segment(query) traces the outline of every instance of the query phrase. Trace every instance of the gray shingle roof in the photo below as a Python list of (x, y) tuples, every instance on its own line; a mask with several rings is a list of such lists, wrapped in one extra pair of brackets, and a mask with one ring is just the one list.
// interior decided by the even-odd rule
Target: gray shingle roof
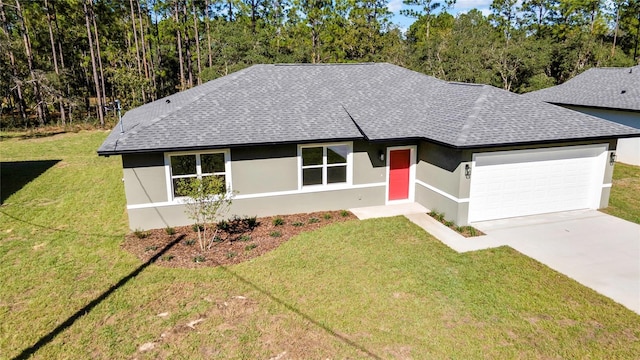
[(289, 65), (257, 65), (128, 111), (123, 118), (124, 134), (117, 125), (97, 152), (102, 155), (140, 152), (221, 147), (289, 142), (303, 142), (354, 139), (384, 140), (421, 138), (457, 147), (472, 147), (594, 138), (612, 138), (640, 133), (634, 129), (484, 85), (449, 83), (393, 65), (378, 64)]
[(585, 106), (636, 111), (640, 111), (640, 65), (632, 67), (622, 68), (592, 68), (560, 85), (528, 93), (525, 96), (538, 100), (556, 104)]

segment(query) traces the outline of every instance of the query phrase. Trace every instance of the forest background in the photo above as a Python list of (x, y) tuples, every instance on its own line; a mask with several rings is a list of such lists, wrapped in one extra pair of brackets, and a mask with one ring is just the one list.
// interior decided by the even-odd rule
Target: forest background
[[(0, 0), (0, 125), (3, 129), (82, 124), (109, 126), (117, 121), (117, 102), (123, 111), (259, 63), (310, 63), (389, 62), (445, 80), (488, 84), (519, 93), (531, 91), (562, 83), (591, 67), (630, 66), (639, 64), (640, 0), (495, 0), (485, 12), (475, 9), (451, 15), (456, 0), (407, 0), (396, 14), (391, 12), (388, 0)], [(394, 22), (399, 14), (414, 22), (404, 29)]]

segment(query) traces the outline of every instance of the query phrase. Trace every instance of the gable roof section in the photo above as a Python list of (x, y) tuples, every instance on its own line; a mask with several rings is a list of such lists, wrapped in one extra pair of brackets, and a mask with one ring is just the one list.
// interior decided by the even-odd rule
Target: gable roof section
[(591, 68), (560, 85), (524, 94), (529, 98), (556, 104), (584, 106), (635, 111), (640, 111), (640, 65), (632, 67), (622, 68)]
[(265, 144), (364, 139), (373, 140), (424, 139), (459, 148), (578, 139), (607, 138), (639, 134), (637, 130), (518, 95), (486, 85), (450, 83), (390, 64), (329, 64), (325, 65), (257, 65), (128, 111), (123, 118), (124, 134), (117, 125), (97, 152), (102, 156), (138, 152), (183, 150)]

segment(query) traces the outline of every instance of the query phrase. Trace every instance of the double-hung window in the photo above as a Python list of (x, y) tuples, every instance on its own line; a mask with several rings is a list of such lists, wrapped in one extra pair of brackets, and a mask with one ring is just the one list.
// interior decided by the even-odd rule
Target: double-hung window
[(181, 179), (196, 178), (203, 178), (209, 176), (215, 176), (219, 178), (223, 181), (225, 188), (229, 188), (228, 163), (228, 152), (223, 151), (221, 152), (195, 153), (168, 155), (171, 181), (171, 190), (174, 197), (179, 197), (185, 195), (178, 192), (178, 183)]
[(341, 184), (348, 184), (350, 181), (350, 166), (351, 148), (350, 144), (331, 144), (327, 145), (305, 145), (299, 147), (299, 154), (301, 167), (300, 171), (301, 181), (301, 186)]

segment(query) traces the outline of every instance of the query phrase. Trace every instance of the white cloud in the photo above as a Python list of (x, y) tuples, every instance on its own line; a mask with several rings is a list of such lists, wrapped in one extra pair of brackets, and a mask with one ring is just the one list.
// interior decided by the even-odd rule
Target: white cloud
[(479, 9), (486, 8), (487, 8), (492, 4), (492, 0), (458, 0), (454, 6), (454, 8), (460, 10), (460, 12), (463, 10), (469, 10), (475, 8)]
[[(492, 10), (487, 7), (483, 8), (475, 8), (476, 9), (480, 11), (485, 17), (487, 17), (492, 14)], [(454, 14), (458, 15), (461, 14), (466, 14), (470, 11), (474, 9), (474, 8), (471, 8), (467, 9), (459, 9), (454, 12)]]
[(401, 9), (403, 4), (403, 0), (390, 0), (387, 6), (389, 10), (390, 11), (395, 13), (399, 11)]

